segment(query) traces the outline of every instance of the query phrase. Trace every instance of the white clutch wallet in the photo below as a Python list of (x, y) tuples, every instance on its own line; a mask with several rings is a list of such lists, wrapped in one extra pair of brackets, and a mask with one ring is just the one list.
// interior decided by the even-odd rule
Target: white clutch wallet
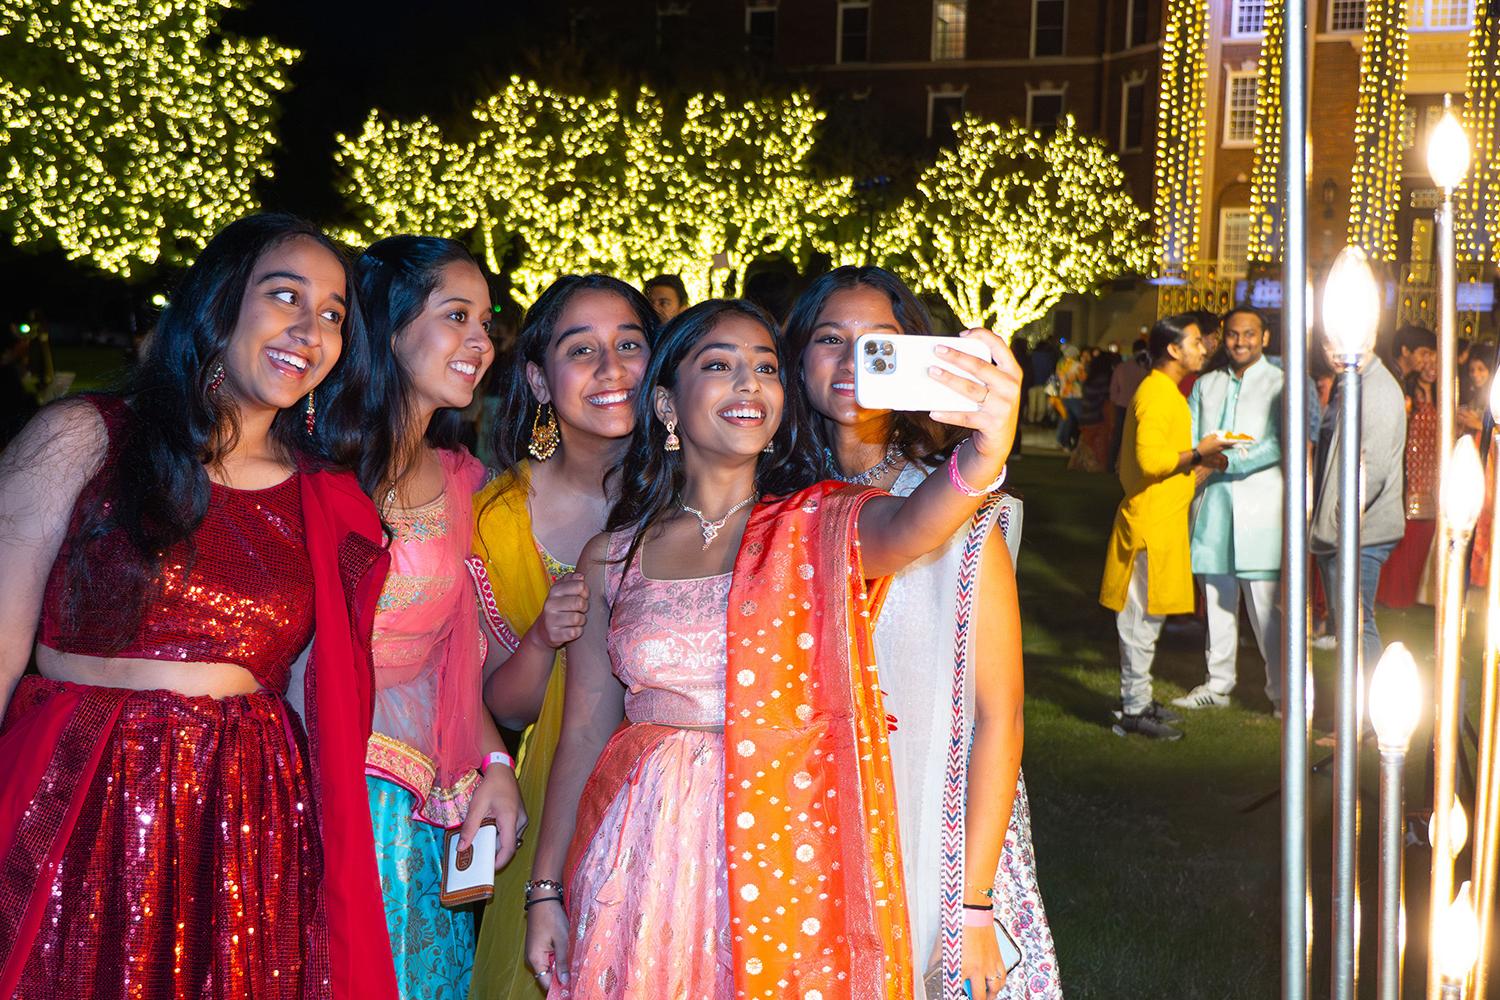
[(460, 907), (489, 899), (493, 896), (494, 865), (497, 837), (497, 831), (494, 819), (487, 819), (481, 825), (471, 845), (463, 850), (459, 850), (460, 829), (447, 829), (444, 840), (444, 863), (440, 902), (444, 907)]
[[(1023, 956), (1020, 948), (997, 918), (993, 924), (996, 934), (1002, 961), (1009, 976), (1021, 962)], [(930, 1000), (944, 1000), (942, 990), (942, 972), (940, 966), (929, 973), (924, 979), (924, 994)]]

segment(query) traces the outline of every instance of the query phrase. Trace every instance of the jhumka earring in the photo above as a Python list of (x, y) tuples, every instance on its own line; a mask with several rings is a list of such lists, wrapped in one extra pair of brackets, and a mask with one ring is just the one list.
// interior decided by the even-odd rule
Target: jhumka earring
[[(528, 451), (537, 461), (546, 461), (554, 454), (558, 445), (560, 436), (554, 410), (546, 402), (538, 405), (534, 419)], [(548, 414), (545, 423), (542, 419), (544, 413)]]
[(775, 442), (773, 437), (762, 450), (763, 453), (768, 454), (774, 453), (775, 449)]
[(315, 427), (316, 410), (315, 405), (314, 392), (310, 391), (308, 395), (305, 410), (305, 425), (307, 434), (310, 436), (314, 433)]
[(226, 369), (222, 361), (215, 363), (210, 373), (210, 378), (207, 387), (207, 392), (211, 394), (217, 391), (221, 386), (225, 380), (227, 374)]
[(664, 450), (668, 452), (675, 452), (680, 450), (681, 446), (680, 440), (675, 433), (676, 422), (670, 419), (666, 421), (667, 436), (664, 445)]

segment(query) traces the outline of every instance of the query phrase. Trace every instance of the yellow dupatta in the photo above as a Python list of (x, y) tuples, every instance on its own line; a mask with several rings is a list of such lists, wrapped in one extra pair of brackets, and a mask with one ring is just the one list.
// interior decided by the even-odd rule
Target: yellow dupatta
[[(474, 496), (475, 526), (474, 550), (484, 561), (500, 616), (516, 636), (522, 636), (539, 616), (552, 582), (537, 548), (527, 501), (530, 485), (528, 464), (523, 464), (513, 473), (500, 476)], [(486, 911), (478, 941), (470, 997), (474, 1000), (540, 1000), (544, 996), (525, 961), (524, 883), (530, 878), (537, 838), (528, 836), (506, 867), (496, 874), (494, 899)], [(558, 654), (537, 721), (523, 733), (516, 777), (533, 830), (540, 819), (548, 777), (559, 737), (564, 697), (564, 655)]]

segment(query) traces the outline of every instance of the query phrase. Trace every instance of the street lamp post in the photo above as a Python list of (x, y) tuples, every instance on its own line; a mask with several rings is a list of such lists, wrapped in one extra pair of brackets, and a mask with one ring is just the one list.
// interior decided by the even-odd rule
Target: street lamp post
[[(1446, 503), (1439, 505), (1437, 531), (1439, 540), (1437, 566), (1440, 594), (1436, 618), (1438, 670), (1434, 696), (1434, 740), (1433, 847), (1430, 885), (1432, 904), (1429, 919), (1429, 949), (1435, 948), (1442, 914), (1440, 903), (1451, 898), (1454, 858), (1448, 851), (1447, 823), (1453, 797), (1458, 735), (1459, 643), (1463, 580), (1452, 564), (1462, 562), (1464, 546), (1457, 544)], [(1469, 169), (1469, 142), (1451, 108), (1451, 98), (1444, 98), (1448, 109), (1433, 129), (1427, 148), (1428, 169), (1442, 195), (1437, 217), (1437, 255), (1439, 267), (1439, 353), (1440, 369), (1438, 389), (1440, 489), (1448, 493), (1452, 471), (1449, 447), (1454, 438), (1456, 323), (1456, 252), (1452, 194)], [(1436, 961), (1428, 960), (1426, 1000), (1439, 1000), (1443, 984)]]
[(1399, 1000), (1402, 962), (1400, 929), (1402, 901), (1403, 855), (1403, 771), (1408, 745), (1421, 713), (1421, 684), (1416, 664), (1405, 645), (1399, 642), (1389, 645), (1375, 668), (1368, 694), (1370, 718), (1377, 736), (1380, 756), (1379, 861), (1377, 1000)]
[(1324, 328), (1334, 352), (1341, 398), (1338, 468), (1337, 637), (1339, 655), (1334, 776), (1334, 843), (1332, 969), (1332, 1000), (1353, 1000), (1357, 982), (1357, 931), (1358, 769), (1361, 653), (1360, 552), (1361, 363), (1373, 348), (1380, 311), (1379, 290), (1364, 251), (1351, 244), (1338, 254), (1327, 278), (1322, 311)]

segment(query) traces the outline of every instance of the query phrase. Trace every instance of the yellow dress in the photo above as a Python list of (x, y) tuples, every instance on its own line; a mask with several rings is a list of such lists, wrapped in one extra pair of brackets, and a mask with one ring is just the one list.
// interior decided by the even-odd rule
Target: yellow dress
[(1136, 555), (1144, 549), (1148, 562), (1148, 614), (1161, 615), (1192, 612), (1194, 604), (1190, 555), (1189, 508), (1195, 491), (1191, 471), (1175, 472), (1181, 454), (1193, 447), (1190, 409), (1174, 380), (1155, 369), (1140, 384), (1126, 416), (1118, 471), (1125, 495), (1118, 508), (1107, 550), (1099, 601), (1118, 613), (1124, 606)]
[[(543, 996), (525, 959), (524, 883), (530, 878), (548, 776), (558, 741), (563, 708), (565, 657), (559, 652), (537, 721), (523, 733), (519, 754), (517, 777), (532, 832), (505, 868), (496, 875), (494, 899), (486, 909), (480, 932), (470, 994), (471, 1000), (540, 1000)], [(524, 463), (514, 475), (502, 475), (475, 495), (475, 552), (484, 560), (501, 615), (517, 636), (524, 635), (539, 615), (553, 580), (574, 569), (552, 558), (535, 539), (527, 502), (529, 471)]]

